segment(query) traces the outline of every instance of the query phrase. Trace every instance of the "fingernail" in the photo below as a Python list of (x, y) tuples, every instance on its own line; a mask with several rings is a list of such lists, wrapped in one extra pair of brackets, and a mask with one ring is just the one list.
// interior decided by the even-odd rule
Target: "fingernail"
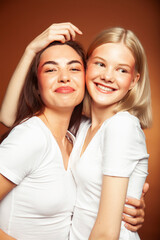
[(127, 228), (128, 228), (128, 225), (127, 224), (123, 225)]

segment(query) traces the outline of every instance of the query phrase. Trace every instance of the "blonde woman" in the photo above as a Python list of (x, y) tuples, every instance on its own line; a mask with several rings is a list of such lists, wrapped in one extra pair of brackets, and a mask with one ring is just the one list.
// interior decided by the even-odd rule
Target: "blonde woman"
[(72, 169), (73, 175), (77, 184), (77, 195), (70, 236), (70, 240), (104, 240), (140, 240), (138, 233), (126, 229), (122, 217), (126, 196), (134, 198), (140, 199), (142, 193), (142, 189), (148, 173), (148, 156), (143, 129), (148, 128), (151, 124), (152, 120), (150, 86), (148, 72), (147, 62), (144, 50), (139, 40), (132, 31), (117, 27), (106, 30), (99, 34), (89, 47), (87, 55), (87, 63), (86, 84), (89, 96), (90, 103), (84, 101), (84, 111), (87, 116), (90, 116), (91, 120), (82, 122), (77, 135), (76, 140), (72, 154)]

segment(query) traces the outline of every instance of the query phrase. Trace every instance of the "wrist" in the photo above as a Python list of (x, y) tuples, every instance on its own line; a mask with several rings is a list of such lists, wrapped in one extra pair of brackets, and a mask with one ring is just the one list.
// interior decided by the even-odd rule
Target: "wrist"
[(29, 46), (27, 46), (25, 50), (24, 55), (29, 58), (34, 58), (36, 55), (35, 51)]

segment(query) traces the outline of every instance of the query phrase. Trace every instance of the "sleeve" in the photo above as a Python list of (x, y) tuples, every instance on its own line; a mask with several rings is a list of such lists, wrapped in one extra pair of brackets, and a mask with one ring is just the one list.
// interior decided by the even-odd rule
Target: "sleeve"
[(13, 129), (5, 140), (1, 143), (0, 148), (0, 173), (8, 179), (18, 185), (23, 179), (27, 175), (32, 171), (34, 170), (37, 163), (37, 162), (41, 160), (44, 154), (44, 137), (41, 132), (40, 129), (33, 128), (29, 126), (25, 126), (25, 124), (21, 124)]
[(122, 115), (114, 117), (109, 122), (105, 127), (102, 146), (103, 146), (102, 152), (103, 160), (102, 162), (103, 174), (106, 175), (121, 177), (129, 177), (136, 166), (138, 162), (141, 158), (145, 157), (145, 138), (142, 130), (139, 123), (138, 119), (135, 119), (127, 115)]

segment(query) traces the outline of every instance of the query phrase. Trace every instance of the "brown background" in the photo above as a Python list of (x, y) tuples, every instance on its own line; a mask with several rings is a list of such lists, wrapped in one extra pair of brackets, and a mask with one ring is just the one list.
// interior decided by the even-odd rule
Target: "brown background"
[[(150, 185), (150, 190), (146, 198), (146, 214), (144, 226), (139, 232), (142, 240), (156, 240), (160, 239), (160, 235), (159, 231), (160, 223), (159, 219), (160, 217), (159, 203), (160, 189), (159, 179), (160, 163), (160, 147), (159, 143), (160, 137), (159, 125), (160, 121), (160, 114), (159, 110), (160, 94), (159, 72), (160, 68), (159, 64), (160, 44), (160, 20), (159, 16), (160, 10), (158, 0), (104, 0), (88, 1), (90, 0), (68, 0), (64, 1), (44, 0), (0, 0), (0, 103), (1, 103), (10, 78), (25, 48), (29, 42), (46, 28), (53, 23), (63, 22), (69, 21), (78, 26), (84, 32), (83, 36), (78, 38), (86, 48), (95, 35), (100, 31), (106, 28), (114, 26), (121, 26), (133, 30), (137, 35), (141, 41), (146, 51), (148, 62), (151, 82), (153, 114), (154, 121), (153, 126), (150, 130), (145, 131), (147, 140), (148, 152), (150, 153), (149, 166), (149, 175), (147, 179)], [(0, 123), (0, 135), (7, 129)]]

